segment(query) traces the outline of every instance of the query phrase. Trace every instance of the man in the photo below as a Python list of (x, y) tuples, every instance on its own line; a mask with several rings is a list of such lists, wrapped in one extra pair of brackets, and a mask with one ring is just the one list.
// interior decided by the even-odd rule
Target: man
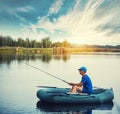
[(78, 69), (80, 74), (82, 75), (82, 78), (80, 82), (78, 83), (67, 83), (72, 86), (71, 93), (75, 93), (78, 92), (90, 94), (92, 93), (93, 86), (92, 88), (92, 82), (90, 78), (86, 73), (87, 72), (87, 68), (83, 66), (84, 67), (82, 67)]

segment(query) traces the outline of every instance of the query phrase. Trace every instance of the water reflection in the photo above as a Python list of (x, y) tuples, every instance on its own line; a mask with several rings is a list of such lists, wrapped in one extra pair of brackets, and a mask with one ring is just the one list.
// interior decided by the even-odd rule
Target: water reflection
[(52, 55), (50, 54), (42, 54), (40, 60), (41, 58), (41, 61), (49, 63), (52, 58)]
[(53, 54), (53, 59), (58, 60), (63, 60), (65, 62), (70, 59), (70, 54), (64, 53), (66, 54), (58, 55), (60, 54), (54, 55)]
[(33, 60), (31, 61), (40, 60), (43, 62), (49, 63), (52, 59), (57, 60), (63, 60), (64, 62), (70, 59), (70, 55), (68, 54), (61, 54), (63, 55), (59, 54), (55, 55), (49, 54), (0, 54), (0, 63), (4, 63), (9, 64), (14, 60), (20, 61), (18, 62), (25, 60), (26, 61)]
[(52, 104), (47, 104), (43, 103), (40, 101), (38, 101), (36, 105), (37, 108), (41, 110), (39, 111), (48, 112), (66, 112), (68, 114), (72, 113), (73, 114), (92, 114), (92, 111), (95, 110), (112, 110), (113, 106), (113, 102), (106, 104), (94, 104), (96, 105), (91, 104), (93, 105), (89, 104), (91, 105), (85, 104), (87, 105), (75, 104), (54, 104), (50, 105)]
[(0, 54), (0, 63), (5, 63), (10, 64), (12, 60), (13, 61), (15, 58), (15, 56), (11, 54)]

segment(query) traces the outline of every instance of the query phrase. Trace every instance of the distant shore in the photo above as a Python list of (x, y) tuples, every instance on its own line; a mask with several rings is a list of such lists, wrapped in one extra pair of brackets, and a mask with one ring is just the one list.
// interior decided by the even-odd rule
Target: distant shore
[(65, 40), (61, 42), (60, 41), (54, 42), (49, 38), (51, 37), (45, 37), (38, 41), (34, 39), (35, 40), (30, 40), (29, 38), (23, 39), (24, 38), (19, 38), (16, 40), (9, 36), (1, 36), (0, 34), (0, 54), (12, 53), (23, 54), (50, 54), (69, 54), (73, 53), (76, 54), (87, 53), (98, 52), (103, 52), (108, 53), (106, 52), (115, 53), (120, 53), (120, 45), (114, 45), (116, 46), (110, 45), (96, 45), (80, 44), (76, 44), (70, 43), (66, 40)]
[(44, 53), (48, 54), (46, 53), (57, 54), (72, 53), (78, 54), (81, 53), (97, 52), (113, 52), (120, 53), (120, 49), (112, 48), (87, 48), (83, 47), (79, 48), (74, 48), (76, 47), (72, 48), (59, 47), (53, 48), (30, 48), (16, 47), (0, 47), (0, 54), (11, 53), (18, 53), (22, 54), (26, 53), (31, 54), (29, 53), (36, 54), (46, 54)]

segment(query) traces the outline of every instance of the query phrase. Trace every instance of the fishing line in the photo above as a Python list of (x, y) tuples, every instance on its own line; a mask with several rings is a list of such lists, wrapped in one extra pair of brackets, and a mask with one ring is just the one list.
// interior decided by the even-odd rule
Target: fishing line
[(61, 81), (63, 81), (63, 82), (68, 84), (68, 82), (54, 75), (43, 70), (30, 64), (22, 62), (22, 63), (26, 64), (26, 65), (38, 70), (44, 73), (49, 75), (50, 76), (55, 78)]

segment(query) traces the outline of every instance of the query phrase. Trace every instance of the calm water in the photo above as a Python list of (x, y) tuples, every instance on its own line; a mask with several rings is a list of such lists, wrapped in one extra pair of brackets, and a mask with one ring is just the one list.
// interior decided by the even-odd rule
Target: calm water
[[(65, 55), (48, 55), (50, 54), (44, 55), (0, 55), (0, 114), (35, 114), (59, 112), (59, 114), (89, 114), (90, 112), (93, 114), (119, 114), (120, 112), (120, 58), (120, 54), (97, 54), (93, 53), (93, 54)], [(52, 106), (41, 104), (39, 100), (36, 96), (36, 93), (39, 88), (37, 88), (37, 86), (42, 85), (47, 86), (66, 87), (70, 87), (70, 86), (43, 73), (24, 64), (22, 63), (25, 62), (44, 70), (57, 76), (67, 81), (72, 82), (79, 82), (81, 78), (77, 70), (79, 67), (84, 65), (88, 68), (88, 72), (87, 72), (91, 78), (93, 82), (94, 86), (108, 88), (112, 87), (114, 91), (115, 97), (113, 101), (113, 104), (85, 106), (79, 105), (66, 105), (52, 105)]]

